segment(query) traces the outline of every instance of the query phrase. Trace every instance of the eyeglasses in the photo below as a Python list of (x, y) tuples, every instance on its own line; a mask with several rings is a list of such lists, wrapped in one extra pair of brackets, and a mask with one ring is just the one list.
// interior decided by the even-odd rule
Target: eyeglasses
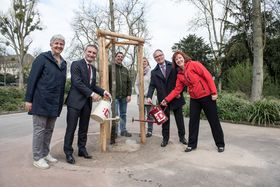
[(163, 56), (163, 54), (158, 54), (160, 55), (154, 56), (155, 59)]

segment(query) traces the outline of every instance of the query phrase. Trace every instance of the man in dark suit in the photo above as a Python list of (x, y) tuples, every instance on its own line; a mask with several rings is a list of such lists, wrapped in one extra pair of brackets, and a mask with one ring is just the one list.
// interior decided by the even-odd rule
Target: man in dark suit
[[(176, 84), (177, 73), (176, 69), (172, 69), (172, 63), (166, 60), (163, 53), (161, 49), (157, 49), (153, 54), (154, 58), (158, 65), (152, 70), (151, 75), (151, 80), (147, 96), (148, 96), (148, 102), (152, 102), (152, 97), (155, 89), (157, 92), (157, 96), (159, 103), (173, 90)], [(162, 124), (162, 132), (163, 140), (160, 147), (165, 147), (168, 143), (169, 139), (170, 121), (170, 110), (173, 110), (174, 115), (178, 131), (179, 141), (183, 144), (187, 144), (185, 137), (185, 129), (183, 115), (182, 111), (182, 107), (185, 103), (185, 101), (182, 94), (180, 96), (172, 101), (164, 111), (167, 117), (168, 117), (168, 121)]]
[(95, 67), (91, 63), (96, 59), (98, 49), (96, 45), (87, 45), (84, 51), (84, 59), (79, 60), (72, 63), (71, 68), (71, 86), (70, 90), (66, 99), (67, 109), (67, 126), (64, 141), (64, 152), (66, 156), (66, 161), (71, 164), (75, 164), (75, 160), (73, 156), (73, 149), (72, 145), (75, 131), (79, 119), (78, 142), (78, 155), (87, 159), (91, 159), (93, 156), (89, 155), (86, 149), (87, 135), (89, 122), (92, 106), (92, 101), (98, 101), (102, 95), (107, 99), (111, 97), (110, 93), (97, 86), (96, 85), (96, 71)]

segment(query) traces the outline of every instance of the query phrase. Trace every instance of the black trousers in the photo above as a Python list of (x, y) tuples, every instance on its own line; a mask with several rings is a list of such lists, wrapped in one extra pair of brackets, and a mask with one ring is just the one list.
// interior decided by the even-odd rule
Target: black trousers
[[(185, 138), (185, 129), (184, 120), (183, 116), (182, 107), (180, 107), (178, 108), (173, 110), (174, 115), (178, 131), (179, 140)], [(167, 107), (164, 112), (167, 117), (168, 117), (168, 121), (163, 124), (162, 125), (162, 132), (163, 140), (165, 141), (169, 141), (170, 133), (170, 111), (169, 107)]]
[(215, 143), (217, 147), (224, 147), (225, 145), (224, 140), (224, 136), (222, 128), (218, 117), (216, 101), (211, 100), (211, 95), (198, 99), (190, 99), (190, 110), (189, 131), (189, 137), (188, 146), (194, 148), (198, 147), (197, 146), (199, 130), (200, 116), (201, 110), (203, 109), (211, 128), (212, 134), (214, 138)]
[(88, 129), (89, 121), (90, 117), (91, 109), (89, 102), (86, 102), (86, 103), (82, 109), (80, 110), (74, 109), (76, 108), (67, 107), (67, 126), (65, 135), (64, 140), (64, 154), (69, 155), (73, 153), (73, 149), (72, 145), (74, 137), (74, 135), (77, 125), (79, 119), (78, 139), (78, 147), (79, 151), (82, 151), (86, 149), (85, 146), (86, 146)]

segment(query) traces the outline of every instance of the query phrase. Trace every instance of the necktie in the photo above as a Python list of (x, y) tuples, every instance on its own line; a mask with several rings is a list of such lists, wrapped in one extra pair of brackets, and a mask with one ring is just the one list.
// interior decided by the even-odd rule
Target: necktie
[(88, 64), (88, 74), (89, 82), (91, 82), (91, 66), (92, 65)]
[(163, 74), (166, 79), (166, 69), (164, 64), (159, 66), (161, 66), (162, 75)]

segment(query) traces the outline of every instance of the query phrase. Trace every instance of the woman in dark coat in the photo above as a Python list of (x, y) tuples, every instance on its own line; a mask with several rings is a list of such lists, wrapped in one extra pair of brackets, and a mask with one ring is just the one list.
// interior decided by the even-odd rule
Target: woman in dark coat
[(33, 160), (34, 158), (33, 166), (43, 169), (49, 168), (48, 162), (57, 162), (57, 160), (50, 155), (50, 143), (57, 116), (59, 117), (62, 109), (64, 98), (64, 91), (66, 79), (66, 63), (60, 54), (64, 50), (65, 40), (62, 35), (55, 35), (51, 38), (50, 43), (51, 51), (41, 53), (33, 62), (28, 81), (25, 99), (26, 103), (25, 104), (28, 114), (33, 115)]

